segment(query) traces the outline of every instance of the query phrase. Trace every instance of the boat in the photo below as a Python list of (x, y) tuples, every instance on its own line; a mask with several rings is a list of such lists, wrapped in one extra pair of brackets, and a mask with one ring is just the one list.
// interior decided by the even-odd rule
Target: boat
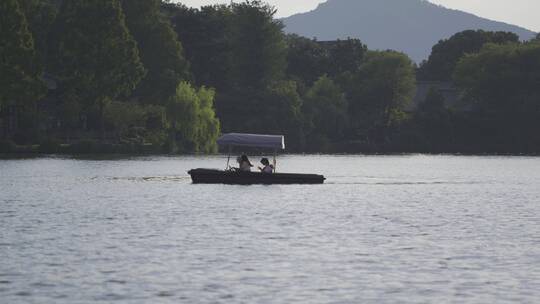
[(227, 171), (211, 169), (193, 169), (188, 172), (191, 176), (194, 184), (236, 184), (241, 185), (264, 184), (268, 185), (273, 184), (323, 184), (325, 179), (322, 175), (310, 174), (278, 173), (245, 172), (228, 170)]
[[(266, 135), (254, 134), (230, 133), (222, 136), (217, 140), (218, 145), (222, 147), (227, 147), (229, 152), (225, 170), (199, 168), (188, 171), (194, 184), (216, 184), (245, 185), (262, 184), (266, 185), (279, 184), (323, 184), (326, 178), (322, 175), (314, 174), (292, 173), (276, 173), (276, 158), (277, 150), (285, 150), (285, 139), (283, 135)], [(274, 153), (273, 163), (274, 173), (250, 172), (240, 171), (230, 166), (230, 160), (232, 148), (238, 146), (243, 147), (273, 149)]]

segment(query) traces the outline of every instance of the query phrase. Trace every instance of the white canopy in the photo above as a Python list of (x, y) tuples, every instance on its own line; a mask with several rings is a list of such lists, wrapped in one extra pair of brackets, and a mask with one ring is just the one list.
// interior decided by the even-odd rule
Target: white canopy
[(252, 134), (230, 133), (231, 134), (226, 134), (220, 137), (216, 142), (221, 146), (244, 146), (262, 148), (285, 149), (284, 135), (266, 135)]

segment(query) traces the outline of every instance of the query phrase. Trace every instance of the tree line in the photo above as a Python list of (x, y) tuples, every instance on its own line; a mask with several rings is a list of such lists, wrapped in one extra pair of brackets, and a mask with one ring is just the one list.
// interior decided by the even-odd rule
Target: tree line
[[(1, 49), (3, 74), (1, 105), (3, 109), (15, 110), (18, 122), (17, 129), (3, 134), (19, 144), (31, 144), (43, 141), (49, 146), (51, 141), (82, 141), (81, 147), (99, 151), (107, 142), (126, 146), (151, 146), (160, 151), (177, 152), (216, 152), (215, 141), (220, 132), (220, 124), (214, 110), (215, 89), (204, 86), (195, 86), (182, 46), (170, 22), (162, 12), (161, 0), (88, 0), (64, 1), (42, 0), (8, 0), (1, 3), (2, 36), (7, 42)], [(91, 141), (97, 141), (97, 148)]]
[[(274, 18), (276, 10), (261, 0), (209, 6), (196, 9), (160, 0), (5, 0), (0, 4), (1, 36), (5, 43), (0, 47), (1, 73), (0, 104), (5, 122), (9, 112), (17, 111), (18, 128), (0, 135), (19, 144), (42, 143), (43, 147), (52, 146), (51, 142), (82, 143), (82, 150), (90, 150), (89, 139), (102, 143), (152, 147), (162, 152), (216, 152), (215, 139), (223, 132), (244, 132), (285, 134), (291, 151), (328, 152), (536, 152), (540, 149), (540, 137), (534, 134), (540, 120), (540, 39), (521, 43), (514, 33), (465, 31), (436, 44), (429, 59), (418, 66), (405, 54), (391, 50), (381, 51), (370, 50), (358, 38), (326, 42), (284, 33), (282, 23)], [(449, 104), (435, 85), (418, 105), (413, 103), (417, 82), (453, 83), (461, 95), (459, 104)]]
[(425, 149), (442, 151), (481, 153), (538, 153), (540, 149), (540, 137), (537, 131), (540, 127), (540, 34), (530, 41), (520, 41), (518, 36), (512, 33), (476, 31), (469, 30), (457, 34), (436, 44), (429, 59), (421, 64), (417, 74), (420, 79), (432, 79), (452, 82), (460, 93), (460, 102), (450, 107), (444, 104), (444, 99), (437, 91), (430, 92), (416, 114), (416, 120), (424, 137), (419, 141), (427, 144)]

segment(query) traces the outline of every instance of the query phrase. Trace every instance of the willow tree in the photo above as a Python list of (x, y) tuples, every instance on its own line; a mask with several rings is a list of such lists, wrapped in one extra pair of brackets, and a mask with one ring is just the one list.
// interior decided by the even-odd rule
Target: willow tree
[(169, 98), (166, 107), (166, 113), (170, 126), (170, 152), (201, 152), (210, 153), (217, 151), (216, 140), (220, 132), (220, 124), (215, 115), (213, 104), (215, 94), (214, 90), (203, 87), (197, 89), (187, 82), (183, 81), (178, 84), (175, 94)]
[(197, 145), (196, 149), (198, 152), (211, 153), (217, 152), (217, 139), (220, 133), (220, 122), (216, 116), (214, 107), (215, 91), (212, 89), (202, 87), (198, 90), (199, 104), (197, 138)]
[(106, 105), (118, 97), (132, 92), (145, 74), (145, 70), (140, 60), (136, 43), (130, 34), (125, 24), (125, 19), (119, 0), (74, 0), (63, 2), (55, 26), (55, 39), (54, 48), (57, 56), (54, 66), (54, 71), (59, 77), (65, 90), (70, 92), (78, 99), (82, 100), (87, 107), (95, 107), (99, 115), (99, 128), (103, 138), (105, 133), (104, 114)]
[(2, 42), (0, 45), (0, 106), (9, 102), (16, 102), (23, 103), (35, 101), (44, 93), (44, 88), (42, 83), (39, 78), (40, 70), (37, 64), (33, 38), (31, 33), (28, 28), (28, 24), (26, 19), (17, 0), (2, 0), (0, 3), (0, 35)]

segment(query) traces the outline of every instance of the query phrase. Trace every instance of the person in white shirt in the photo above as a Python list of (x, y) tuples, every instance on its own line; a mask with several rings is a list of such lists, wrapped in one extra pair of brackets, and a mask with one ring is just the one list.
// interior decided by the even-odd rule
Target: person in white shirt
[(274, 171), (274, 167), (272, 166), (267, 158), (262, 158), (260, 162), (265, 166), (263, 167), (259, 167), (259, 170), (263, 173), (273, 173)]
[(245, 154), (241, 156), (236, 160), (239, 162), (239, 170), (245, 172), (249, 172), (251, 171), (251, 167), (253, 167), (248, 158)]

